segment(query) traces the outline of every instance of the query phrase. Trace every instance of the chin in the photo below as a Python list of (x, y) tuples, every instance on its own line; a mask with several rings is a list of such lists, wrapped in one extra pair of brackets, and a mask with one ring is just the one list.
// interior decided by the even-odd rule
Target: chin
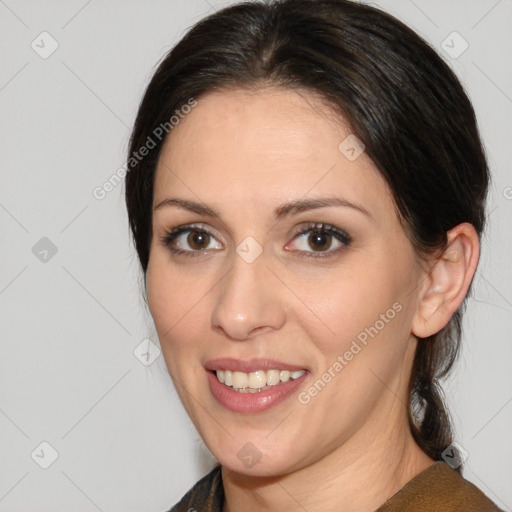
[(259, 477), (266, 478), (271, 476), (276, 477), (284, 475), (292, 472), (296, 469), (291, 466), (289, 460), (280, 460), (281, 458), (270, 460), (262, 456), (257, 462), (249, 462), (241, 461), (236, 454), (232, 454), (228, 455), (224, 454), (226, 456), (217, 459), (222, 466), (222, 467), (239, 474), (252, 477)]
[(273, 443), (259, 436), (239, 435), (233, 431), (233, 438), (226, 435), (222, 442), (207, 443), (208, 447), (218, 462), (225, 468), (231, 471), (248, 476), (261, 477), (278, 476), (287, 474), (299, 468), (301, 456), (297, 449), (297, 444), (288, 444), (277, 439)]

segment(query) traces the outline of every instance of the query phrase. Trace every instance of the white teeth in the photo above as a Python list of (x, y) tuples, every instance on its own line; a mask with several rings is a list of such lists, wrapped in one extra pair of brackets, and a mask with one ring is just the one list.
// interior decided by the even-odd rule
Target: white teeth
[(220, 370), (216, 370), (216, 374), (219, 381), (229, 387), (231, 387), (235, 390), (241, 392), (248, 392), (253, 393), (268, 389), (272, 386), (279, 384), (279, 383), (297, 379), (305, 374), (305, 370), (290, 371), (286, 370), (271, 369), (267, 371), (261, 370), (248, 373), (238, 371)]
[[(257, 389), (261, 388), (265, 386), (267, 382), (267, 374), (262, 370), (258, 371), (249, 373), (248, 380), (248, 387), (253, 389)], [(236, 386), (239, 387), (244, 387), (242, 386)]]
[(235, 388), (247, 388), (248, 386), (248, 374), (243, 372), (238, 371), (234, 371), (232, 375), (232, 386)]
[(271, 385), (275, 385), (279, 383), (280, 381), (280, 371), (278, 370), (268, 370), (267, 373), (267, 379), (266, 384), (270, 386)]
[(291, 372), (290, 377), (292, 379), (297, 379), (302, 376), (305, 372), (305, 370), (297, 370), (299, 371), (295, 371)]

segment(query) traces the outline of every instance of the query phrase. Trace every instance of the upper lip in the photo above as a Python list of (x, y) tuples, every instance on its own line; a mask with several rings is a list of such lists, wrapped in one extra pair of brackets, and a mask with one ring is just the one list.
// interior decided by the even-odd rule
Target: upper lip
[(218, 358), (207, 361), (204, 366), (209, 371), (220, 370), (239, 371), (248, 373), (260, 370), (265, 370), (276, 369), (293, 371), (307, 369), (305, 366), (286, 363), (272, 359), (262, 358), (255, 358), (246, 360), (231, 358)]

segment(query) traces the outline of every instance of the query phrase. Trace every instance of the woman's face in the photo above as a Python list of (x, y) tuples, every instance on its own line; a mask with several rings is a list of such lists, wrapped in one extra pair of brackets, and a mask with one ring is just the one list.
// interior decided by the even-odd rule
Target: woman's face
[[(317, 461), (327, 455), (351, 446), (356, 454), (399, 424), (406, 425), (407, 386), (416, 341), (411, 331), (422, 272), (397, 217), (387, 185), (365, 153), (353, 140), (347, 127), (312, 94), (267, 88), (254, 91), (234, 90), (207, 94), (172, 130), (161, 153), (154, 184), (153, 234), (147, 278), (148, 301), (168, 369), (186, 410), (209, 449), (224, 467), (252, 475), (285, 474)], [(186, 226), (182, 232), (164, 241), (172, 229)], [(207, 206), (211, 211), (199, 211), (199, 205)], [(296, 207), (285, 206), (296, 202), (305, 203)], [(338, 202), (331, 206), (319, 200)]]

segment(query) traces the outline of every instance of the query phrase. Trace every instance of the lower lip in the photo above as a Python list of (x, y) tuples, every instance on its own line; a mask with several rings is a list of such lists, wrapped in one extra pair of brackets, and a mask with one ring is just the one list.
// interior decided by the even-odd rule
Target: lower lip
[(241, 393), (232, 390), (220, 382), (215, 374), (211, 371), (207, 371), (210, 390), (219, 403), (231, 411), (243, 413), (255, 413), (267, 410), (282, 402), (295, 392), (301, 385), (308, 376), (310, 372), (307, 372), (298, 379), (292, 380), (276, 385), (269, 389), (260, 392), (252, 393)]

